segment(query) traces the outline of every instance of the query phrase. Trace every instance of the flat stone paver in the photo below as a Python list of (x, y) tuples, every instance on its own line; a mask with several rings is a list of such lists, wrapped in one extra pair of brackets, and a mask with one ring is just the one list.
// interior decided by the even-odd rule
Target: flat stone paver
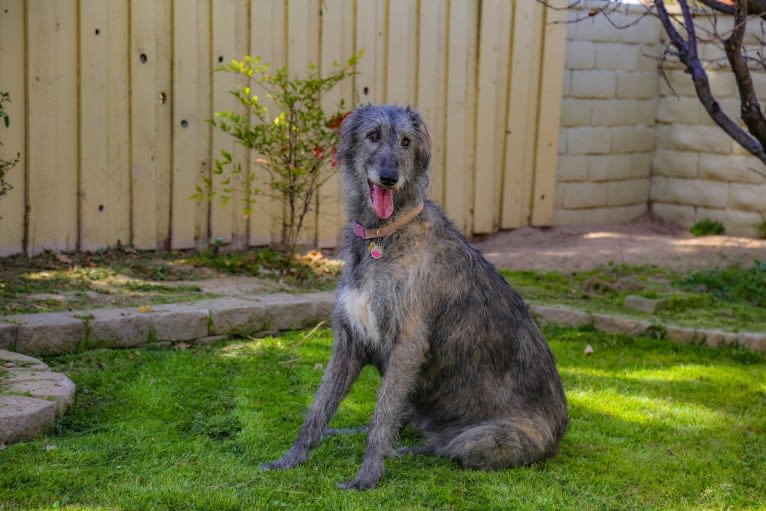
[(0, 445), (31, 439), (53, 428), (57, 416), (61, 416), (74, 402), (76, 389), (74, 383), (64, 374), (51, 371), (47, 365), (37, 359), (21, 354), (0, 349), (0, 425)]

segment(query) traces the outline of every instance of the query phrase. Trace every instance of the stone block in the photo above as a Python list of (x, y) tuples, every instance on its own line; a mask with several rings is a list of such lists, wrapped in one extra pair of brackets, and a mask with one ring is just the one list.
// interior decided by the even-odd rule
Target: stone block
[(695, 207), (694, 206), (670, 204), (659, 202), (654, 202), (652, 205), (652, 213), (668, 221), (685, 228), (689, 227), (695, 223), (696, 219)]
[(593, 313), (593, 325), (596, 330), (609, 333), (620, 334), (631, 336), (639, 336), (645, 334), (652, 324), (648, 321), (640, 320), (605, 314)]
[(616, 73), (616, 82), (615, 97), (622, 99), (652, 99), (656, 97), (658, 93), (658, 79), (656, 71), (648, 72), (635, 72), (621, 71)]
[(708, 78), (713, 96), (719, 100), (729, 97), (734, 97), (738, 95), (736, 84), (736, 79), (727, 66), (726, 68), (719, 71), (708, 70)]
[(592, 181), (604, 181), (626, 179), (632, 177), (635, 171), (635, 162), (631, 155), (627, 154), (607, 154), (603, 155), (589, 155), (588, 176)]
[(729, 183), (729, 193), (728, 208), (756, 212), (766, 212), (766, 185), (745, 184), (735, 183)]
[(548, 324), (566, 327), (576, 327), (585, 326), (591, 323), (592, 319), (588, 312), (561, 306), (550, 306), (534, 304), (530, 304), (529, 307), (530, 312), (535, 318), (539, 324)]
[(56, 411), (56, 403), (52, 401), (22, 396), (0, 395), (0, 443), (12, 443), (32, 439), (41, 434), (52, 429), (55, 423)]
[(652, 165), (655, 175), (670, 177), (689, 178), (695, 178), (698, 174), (699, 154), (695, 152), (691, 152), (677, 151), (665, 149), (657, 149), (654, 154), (654, 159)]
[(647, 204), (639, 204), (637, 205), (618, 207), (605, 207), (586, 209), (554, 209), (551, 225), (597, 225), (615, 223), (625, 223), (647, 212)]
[(609, 23), (609, 21), (602, 16), (595, 16), (589, 17), (580, 11), (579, 21), (575, 22), (570, 25), (573, 29), (573, 37), (579, 40), (598, 42), (620, 42), (620, 30)]
[(561, 126), (571, 127), (582, 126), (590, 126), (592, 121), (592, 108), (590, 100), (574, 99), (570, 98), (562, 100), (561, 111)]
[(90, 317), (86, 319), (88, 327), (87, 347), (99, 347), (120, 348), (136, 346), (144, 344), (150, 340), (150, 328), (152, 311), (142, 312), (135, 308), (125, 308), (123, 309), (107, 309), (95, 310), (90, 313)]
[(615, 72), (602, 70), (574, 70), (572, 73), (570, 92), (570, 96), (577, 98), (614, 98), (617, 84), (617, 76)]
[(18, 327), (16, 324), (3, 322), (0, 319), (0, 350), (15, 350)]
[(707, 117), (707, 113), (696, 97), (665, 96), (658, 99), (656, 113), (656, 119), (661, 122), (693, 125), (702, 122), (703, 117)]
[(635, 204), (646, 204), (649, 199), (649, 179), (630, 179), (622, 181), (612, 181), (608, 183), (607, 200), (607, 206), (613, 207), (616, 206), (625, 206)]
[(620, 35), (620, 39), (625, 42), (636, 43), (642, 43), (655, 44), (660, 40), (661, 26), (659, 20), (651, 16), (642, 16), (639, 14), (631, 14), (631, 18), (625, 20), (625, 23), (621, 24)]
[(595, 51), (596, 55), (595, 66), (598, 69), (621, 70), (632, 70), (637, 68), (640, 55), (640, 47), (637, 45), (618, 43), (601, 43), (596, 45)]
[(16, 345), (16, 351), (31, 355), (50, 355), (74, 352), (79, 344), (86, 339), (86, 330), (84, 322), (66, 313), (41, 313), (34, 314), (10, 316), (6, 319), (17, 322), (18, 326)]
[(567, 153), (574, 154), (610, 153), (610, 132), (609, 128), (601, 127), (579, 127), (577, 128), (571, 128), (567, 130)]
[(0, 366), (4, 366), (7, 370), (9, 368), (15, 371), (50, 371), (49, 366), (37, 359), (18, 353), (4, 350), (0, 350)]
[(696, 97), (696, 93), (693, 82), (690, 75), (684, 69), (677, 69), (664, 73), (667, 80), (660, 75), (658, 78), (660, 85), (660, 95), (665, 96), (679, 96)]
[(607, 205), (607, 199), (608, 187), (606, 183), (576, 182), (571, 183), (563, 183), (561, 188), (562, 196), (562, 206), (566, 209), (573, 209), (602, 207)]
[(655, 106), (656, 100), (652, 99), (645, 100), (633, 99), (617, 100), (592, 100), (592, 122), (594, 126), (626, 126), (643, 125), (650, 126), (654, 125), (655, 119)]
[(579, 155), (563, 154), (558, 157), (557, 170), (557, 181), (563, 182), (570, 181), (582, 181), (588, 179), (589, 165), (589, 157), (586, 155)]
[(669, 138), (664, 147), (684, 151), (706, 152), (725, 154), (731, 153), (732, 145), (732, 141), (721, 128), (717, 126), (695, 125), (674, 125), (669, 131)]
[(202, 338), (208, 336), (208, 309), (193, 304), (174, 304), (155, 306), (150, 319), (150, 327), (153, 339), (157, 341), (184, 341)]
[(766, 333), (762, 332), (747, 332), (745, 333), (741, 333), (739, 341), (742, 346), (747, 349), (755, 352), (766, 353)]
[(264, 305), (250, 300), (224, 298), (200, 302), (195, 304), (208, 310), (209, 318), (209, 335), (246, 335), (271, 329), (266, 316), (266, 309)]
[(763, 165), (756, 157), (749, 155), (745, 156), (739, 155), (722, 155), (703, 153), (699, 155), (699, 176), (705, 179), (728, 182), (733, 182), (753, 184), (757, 184), (766, 183), (766, 179), (750, 169), (763, 169)]
[(14, 371), (0, 382), (0, 390), (2, 394), (22, 395), (52, 401), (55, 405), (56, 415), (61, 416), (67, 408), (74, 403), (75, 393), (75, 385), (65, 374), (47, 371)]
[(716, 329), (712, 330), (704, 330), (705, 345), (715, 348), (734, 346), (738, 346), (739, 334), (736, 333)]
[(594, 68), (596, 53), (596, 45), (589, 41), (573, 40), (566, 43), (565, 69), (590, 69)]
[(675, 343), (684, 344), (699, 344), (704, 342), (704, 336), (699, 332), (693, 328), (683, 327), (672, 325), (668, 325), (665, 327), (666, 331), (666, 335), (668, 339)]
[(273, 294), (261, 296), (259, 301), (265, 308), (265, 318), (270, 330), (288, 330), (302, 328), (317, 323), (316, 306), (310, 295)]
[(649, 152), (654, 152), (655, 142), (655, 133), (651, 128), (644, 126), (620, 126), (611, 128), (611, 152), (616, 153)]
[(626, 309), (634, 310), (650, 314), (656, 314), (657, 312), (666, 308), (668, 304), (668, 299), (652, 299), (634, 295), (629, 295), (624, 298), (623, 305)]
[(724, 183), (694, 179), (680, 179), (657, 176), (652, 181), (652, 190), (651, 197), (653, 201), (675, 204), (683, 204), (695, 206), (707, 206), (715, 208), (724, 208), (728, 200), (728, 186)]

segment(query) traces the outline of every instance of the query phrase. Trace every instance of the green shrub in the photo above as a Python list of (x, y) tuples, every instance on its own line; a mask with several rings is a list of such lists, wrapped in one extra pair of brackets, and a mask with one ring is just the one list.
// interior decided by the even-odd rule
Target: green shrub
[[(319, 188), (330, 177), (335, 161), (335, 148), (339, 140), (340, 125), (346, 112), (346, 107), (342, 99), (334, 110), (327, 112), (321, 106), (322, 95), (353, 74), (353, 69), (361, 56), (361, 52), (354, 55), (343, 65), (335, 64), (328, 75), (322, 77), (316, 65), (309, 64), (305, 78), (291, 78), (286, 67), (273, 70), (258, 57), (245, 56), (243, 60), (235, 60), (217, 70), (237, 75), (245, 80), (245, 84), (230, 91), (244, 109), (240, 111), (225, 110), (216, 113), (212, 125), (235, 138), (240, 145), (257, 152), (258, 157), (249, 175), (244, 174), (241, 162), (234, 161), (228, 151), (221, 151), (221, 159), (216, 160), (213, 174), (219, 176), (221, 188), (214, 192), (212, 179), (203, 179), (205, 187), (198, 187), (194, 197), (200, 199), (217, 194), (224, 204), (235, 192), (244, 198), (246, 216), (251, 214), (256, 195), (269, 193), (282, 199), (284, 206), (281, 241), (289, 260), (293, 257), (306, 217), (311, 211)], [(255, 185), (256, 170), (267, 175), (268, 191), (261, 190)], [(274, 105), (272, 111), (267, 104)]]
[(719, 221), (706, 218), (695, 223), (689, 230), (694, 236), (700, 236), (719, 235), (725, 233), (725, 226)]

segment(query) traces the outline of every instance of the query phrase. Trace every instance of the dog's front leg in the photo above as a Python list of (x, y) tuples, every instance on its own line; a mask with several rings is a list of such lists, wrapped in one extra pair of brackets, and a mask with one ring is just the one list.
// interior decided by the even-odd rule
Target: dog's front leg
[(286, 452), (282, 458), (274, 462), (262, 464), (261, 468), (266, 470), (291, 468), (304, 462), (308, 459), (309, 452), (318, 444), (321, 439), (325, 428), (331, 418), (336, 412), (340, 402), (346, 395), (359, 374), (362, 366), (362, 361), (349, 332), (344, 326), (336, 324), (334, 329), (336, 337), (333, 353), (322, 379), (320, 386), (302, 427), (298, 438), (292, 447)]
[(391, 452), (394, 436), (405, 420), (409, 407), (408, 400), (416, 383), (418, 374), (428, 350), (426, 336), (421, 335), (414, 337), (400, 337), (398, 342), (394, 345), (381, 385), (375, 410), (367, 438), (367, 450), (361, 466), (354, 480), (340, 483), (339, 487), (343, 489), (367, 489), (375, 486), (383, 475), (385, 456)]

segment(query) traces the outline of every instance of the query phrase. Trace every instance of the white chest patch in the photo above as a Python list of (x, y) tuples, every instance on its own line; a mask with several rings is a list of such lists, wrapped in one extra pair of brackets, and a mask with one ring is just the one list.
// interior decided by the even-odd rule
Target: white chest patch
[(381, 340), (377, 320), (367, 293), (356, 289), (344, 289), (341, 294), (340, 299), (350, 323), (351, 327), (358, 336), (367, 343), (373, 345), (379, 345)]

